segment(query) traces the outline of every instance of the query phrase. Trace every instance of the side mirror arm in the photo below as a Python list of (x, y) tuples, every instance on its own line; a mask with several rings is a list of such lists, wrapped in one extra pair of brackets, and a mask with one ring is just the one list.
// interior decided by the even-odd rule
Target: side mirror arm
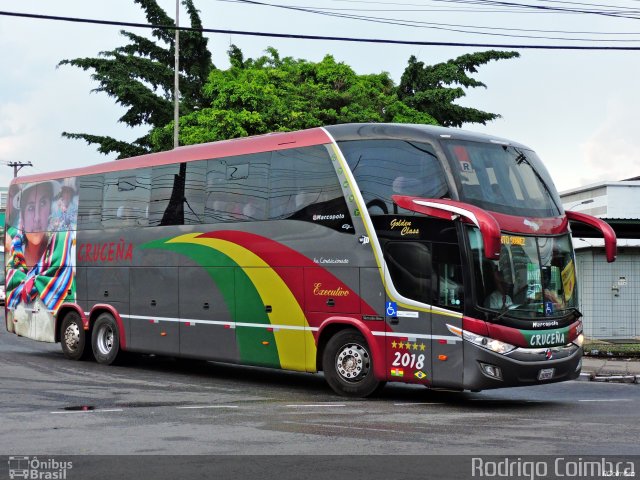
[(605, 243), (605, 254), (608, 262), (610, 263), (616, 260), (617, 254), (617, 238), (614, 230), (608, 223), (599, 218), (579, 212), (569, 211), (565, 211), (568, 221), (573, 222), (582, 223), (588, 225), (602, 233)]

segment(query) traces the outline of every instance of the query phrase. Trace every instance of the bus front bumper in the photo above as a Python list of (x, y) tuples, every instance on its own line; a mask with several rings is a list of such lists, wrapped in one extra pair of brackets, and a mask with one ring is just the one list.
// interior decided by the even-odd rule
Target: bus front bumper
[(573, 380), (579, 377), (582, 364), (582, 349), (575, 344), (539, 349), (531, 349), (519, 348), (507, 354), (499, 354), (464, 341), (464, 365), (463, 388), (470, 390), (479, 390), (518, 386), (529, 386)]

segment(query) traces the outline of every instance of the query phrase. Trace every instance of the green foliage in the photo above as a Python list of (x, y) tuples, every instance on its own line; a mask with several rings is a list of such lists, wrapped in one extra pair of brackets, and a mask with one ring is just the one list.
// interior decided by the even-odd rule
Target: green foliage
[[(254, 59), (245, 60), (240, 50), (233, 45), (228, 52), (231, 66), (228, 70), (213, 70), (203, 91), (210, 103), (208, 108), (182, 116), (180, 120), (180, 144), (190, 144), (264, 133), (275, 131), (289, 131), (332, 124), (354, 122), (405, 122), (435, 124), (435, 120), (426, 112), (418, 111), (398, 100), (397, 89), (388, 73), (357, 75), (349, 65), (337, 61), (329, 54), (317, 63), (289, 57), (281, 58), (275, 49), (267, 49), (267, 55)], [(173, 123), (152, 132), (152, 143), (156, 149), (170, 148), (173, 128)]]
[[(506, 59), (520, 57), (517, 52), (486, 51), (463, 55), (443, 63), (428, 65), (417, 61), (416, 57), (411, 56), (406, 69), (402, 76), (398, 91), (399, 98), (410, 107), (421, 112), (428, 112), (443, 126), (461, 127), (463, 123), (485, 123), (500, 117), (499, 115), (457, 105), (454, 101), (466, 95), (463, 88), (487, 87), (484, 83), (470, 77), (467, 73), (477, 73), (477, 67), (493, 60)], [(459, 85), (454, 87), (450, 85)]]
[[(486, 123), (500, 115), (458, 105), (456, 101), (465, 95), (465, 89), (486, 86), (469, 75), (477, 72), (478, 67), (494, 60), (516, 58), (519, 53), (491, 51), (469, 54), (435, 65), (426, 65), (411, 56), (399, 85), (395, 85), (388, 73), (359, 75), (349, 66), (328, 55), (318, 63), (289, 57), (281, 58), (277, 50), (269, 48), (263, 57), (245, 59), (241, 50), (232, 44), (228, 52), (231, 67), (226, 70), (215, 69), (205, 39), (200, 32), (180, 32), (180, 144), (192, 144), (276, 131), (288, 131), (332, 124), (354, 122), (393, 122), (460, 126), (464, 123)], [(130, 144), (107, 136), (63, 132), (63, 136), (96, 144), (101, 153), (117, 153), (120, 158), (173, 148), (174, 30), (157, 28), (151, 31), (155, 41), (122, 30), (129, 44), (102, 53), (97, 58), (81, 58), (61, 61), (59, 65), (73, 65), (91, 73), (98, 86), (94, 91), (106, 93), (127, 110), (118, 121), (132, 127), (148, 125), (152, 130)], [(148, 22), (156, 25), (175, 26), (174, 22), (154, 0), (134, 0), (145, 12)], [(192, 28), (202, 28), (200, 18), (192, 0), (181, 0), (189, 15)]]
[(89, 144), (97, 144), (99, 152), (106, 155), (114, 152), (118, 153), (118, 158), (127, 158), (144, 154), (149, 152), (148, 136), (143, 137), (131, 143), (118, 140), (108, 136), (100, 136), (78, 133), (71, 133), (63, 132), (63, 136), (72, 139), (79, 139), (84, 140)]
[[(93, 71), (92, 77), (99, 85), (94, 91), (106, 93), (127, 109), (119, 121), (131, 127), (145, 125), (160, 128), (173, 120), (174, 51), (175, 35), (173, 30), (153, 29), (152, 34), (163, 46), (153, 41), (126, 31), (120, 33), (130, 41), (128, 45), (100, 53), (98, 58), (79, 58), (61, 61), (58, 65), (70, 65)], [(206, 38), (199, 32), (180, 32), (180, 84), (181, 100), (180, 111), (185, 114), (206, 106), (202, 93), (203, 87), (213, 66)], [(148, 133), (130, 144), (110, 137), (80, 133), (63, 132), (63, 136), (74, 139), (82, 139), (91, 144), (97, 144), (100, 152), (105, 154), (116, 152), (120, 158), (152, 151)], [(157, 5), (156, 0), (134, 0), (145, 12), (147, 21), (156, 25), (175, 26), (175, 22)], [(192, 28), (202, 28), (201, 20), (192, 0), (181, 0), (189, 15)]]

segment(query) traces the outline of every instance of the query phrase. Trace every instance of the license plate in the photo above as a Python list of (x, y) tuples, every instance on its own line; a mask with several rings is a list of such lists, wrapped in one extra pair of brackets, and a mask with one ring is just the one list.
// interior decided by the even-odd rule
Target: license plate
[(548, 380), (553, 378), (553, 376), (555, 369), (553, 368), (550, 368), (546, 369), (541, 369), (539, 372), (538, 376), (538, 380)]

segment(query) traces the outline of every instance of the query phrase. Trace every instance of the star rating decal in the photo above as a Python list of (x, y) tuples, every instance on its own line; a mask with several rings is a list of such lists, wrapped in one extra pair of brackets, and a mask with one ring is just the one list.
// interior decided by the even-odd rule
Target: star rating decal
[(426, 346), (423, 342), (419, 343), (416, 341), (412, 342), (406, 341), (397, 341), (393, 340), (391, 344), (393, 349), (421, 351), (426, 351)]

